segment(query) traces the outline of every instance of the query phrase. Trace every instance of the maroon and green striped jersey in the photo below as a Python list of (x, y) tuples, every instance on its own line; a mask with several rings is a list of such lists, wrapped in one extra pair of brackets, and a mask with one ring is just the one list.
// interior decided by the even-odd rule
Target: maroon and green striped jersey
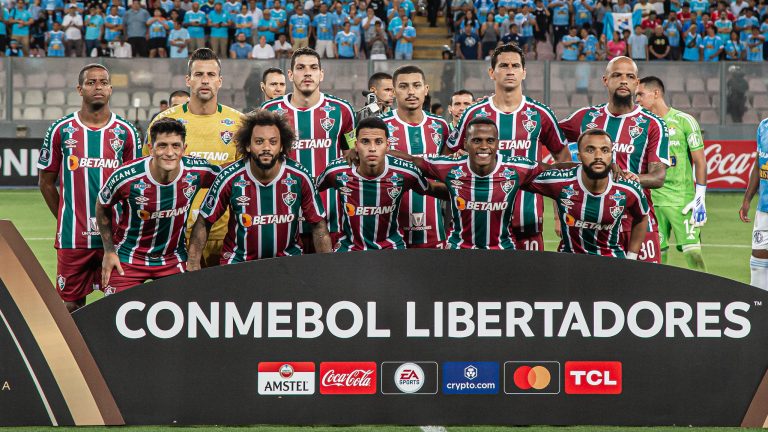
[(357, 168), (351, 166), (343, 159), (339, 159), (330, 164), (317, 180), (318, 190), (335, 189), (338, 193), (344, 209), (342, 227), (343, 236), (339, 241), (336, 251), (352, 251), (390, 249), (405, 249), (406, 245), (398, 221), (399, 208), (405, 192), (411, 190), (421, 194), (425, 194), (429, 186), (427, 181), (413, 163), (387, 155), (385, 168), (382, 174), (374, 178), (368, 178), (358, 173)]
[(426, 158), (423, 170), (426, 176), (444, 182), (448, 188), (453, 217), (453, 227), (447, 242), (449, 249), (515, 249), (511, 231), (511, 220), (516, 197), (520, 188), (530, 190), (529, 184), (542, 170), (538, 163), (527, 158), (497, 154), (497, 165), (489, 175), (480, 176), (472, 172), (467, 154), (456, 159), (448, 156)]
[[(668, 131), (666, 124), (662, 119), (638, 105), (629, 113), (621, 115), (614, 115), (610, 113), (606, 104), (581, 108), (559, 123), (569, 142), (576, 142), (581, 133), (589, 129), (601, 129), (606, 131), (613, 141), (613, 148), (614, 160), (621, 169), (637, 174), (646, 174), (650, 163), (659, 162), (669, 166)], [(645, 189), (644, 193), (651, 208), (649, 219), (649, 231), (654, 232), (658, 229), (652, 205), (650, 190)], [(625, 217), (622, 226), (622, 230), (631, 231), (631, 221)]]
[(562, 235), (561, 250), (565, 252), (597, 255), (624, 258), (625, 254), (619, 239), (622, 216), (627, 214), (634, 218), (641, 218), (649, 212), (649, 206), (640, 184), (630, 181), (613, 179), (610, 173), (607, 189), (602, 194), (593, 194), (587, 190), (582, 180), (582, 168), (578, 166), (570, 169), (562, 170), (549, 170), (542, 173), (531, 183), (531, 187), (538, 193), (554, 199), (558, 208)]
[[(353, 136), (356, 125), (355, 112), (351, 105), (346, 101), (327, 94), (321, 93), (319, 101), (314, 106), (305, 109), (295, 107), (291, 102), (292, 94), (288, 94), (266, 102), (262, 104), (262, 108), (286, 115), (293, 125), (297, 137), (288, 156), (293, 159), (309, 170), (311, 176), (315, 178), (320, 175), (331, 162), (342, 156), (342, 151), (348, 149), (347, 136)], [(340, 210), (336, 194), (328, 191), (320, 195), (328, 214), (328, 228), (330, 232), (338, 232), (340, 228), (339, 214)], [(303, 223), (299, 232), (309, 234), (312, 228)]]
[(308, 224), (316, 224), (325, 218), (325, 211), (320, 198), (315, 189), (312, 177), (302, 165), (288, 158), (282, 161), (279, 173), (269, 184), (262, 184), (253, 173), (249, 158), (242, 158), (227, 166), (217, 177), (204, 200), (199, 215), (212, 224), (229, 209), (230, 213), (227, 233), (223, 243), (221, 265), (274, 257), (301, 255), (301, 249), (296, 243), (301, 215)]
[[(397, 110), (392, 110), (381, 116), (389, 128), (389, 147), (415, 156), (439, 155), (449, 135), (448, 125), (445, 120), (437, 116), (424, 112), (422, 121), (418, 124), (411, 124), (401, 119), (397, 114)], [(433, 197), (409, 192), (405, 193), (401, 203), (398, 222), (404, 233), (405, 240), (408, 247), (419, 245), (431, 245), (444, 242), (446, 238), (444, 217), (440, 201)]]
[(95, 211), (97, 196), (103, 184), (117, 168), (141, 155), (141, 143), (139, 135), (132, 124), (113, 113), (110, 119), (103, 128), (95, 130), (83, 125), (77, 111), (56, 121), (49, 128), (44, 139), (37, 166), (41, 170), (58, 173), (59, 189), (59, 199), (55, 247), (63, 249), (79, 248), (92, 249), (102, 248), (102, 243), (96, 222)]
[(173, 265), (187, 261), (185, 233), (191, 203), (199, 191), (210, 187), (221, 168), (204, 159), (191, 156), (183, 156), (181, 161), (179, 175), (168, 184), (159, 183), (152, 176), (150, 169), (151, 155), (134, 161), (121, 167), (111, 175), (99, 193), (99, 201), (103, 206), (115, 208), (116, 212), (113, 227), (113, 239), (116, 251), (121, 262), (137, 265), (152, 266)]
[[(493, 103), (493, 96), (467, 108), (463, 114), (458, 125), (449, 138), (447, 144), (452, 151), (463, 149), (467, 134), (467, 124), (476, 117), (485, 117), (494, 121), (498, 127), (499, 137), (499, 152), (505, 156), (519, 156), (535, 161), (542, 161), (542, 145), (553, 155), (557, 155), (566, 147), (567, 143), (554, 114), (548, 106), (530, 98), (524, 96), (520, 106), (513, 112), (501, 112)], [(515, 202), (512, 225), (515, 232), (537, 233), (542, 231), (543, 213), (543, 200), (541, 196), (521, 190)]]

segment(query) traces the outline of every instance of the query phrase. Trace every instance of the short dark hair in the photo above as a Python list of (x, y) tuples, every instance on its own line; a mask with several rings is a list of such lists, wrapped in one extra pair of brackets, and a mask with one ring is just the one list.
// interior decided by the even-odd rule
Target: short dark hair
[(169, 97), (169, 101), (170, 101), (175, 97), (180, 97), (178, 96), (185, 97), (190, 97), (190, 93), (184, 90), (177, 90), (170, 93)]
[(399, 67), (393, 72), (392, 76), (393, 82), (396, 82), (399, 76), (403, 74), (412, 74), (416, 73), (421, 74), (422, 80), (426, 81), (425, 75), (422, 69), (415, 65), (406, 65)]
[(188, 61), (188, 68), (187, 75), (191, 75), (191, 69), (195, 61), (204, 61), (215, 60), (219, 67), (219, 74), (221, 71), (221, 61), (214, 51), (209, 48), (197, 48), (191, 55)]
[(450, 105), (454, 104), (453, 103), (453, 97), (456, 96), (465, 95), (469, 95), (473, 101), (474, 97), (473, 93), (468, 90), (464, 89), (462, 89), (455, 91), (451, 96), (449, 104)]
[(160, 101), (160, 105), (166, 105), (168, 104), (168, 100), (164, 100), (166, 99)]
[[(296, 59), (300, 56), (312, 56), (317, 58), (319, 67), (322, 69), (321, 59), (319, 54), (313, 49), (308, 47), (304, 47), (299, 49), (295, 50), (291, 57), (291, 62), (290, 67), (292, 71), (294, 67)], [(324, 2), (320, 5), (325, 4)]]
[(476, 125), (489, 125), (493, 126), (498, 132), (498, 127), (496, 123), (494, 121), (487, 117), (483, 116), (479, 117), (475, 117), (468, 123), (467, 127), (467, 131), (470, 131), (471, 128)]
[(665, 93), (665, 88), (662, 80), (655, 76), (648, 76), (640, 79), (639, 83), (647, 87), (654, 87), (659, 89), (662, 95), (666, 94)]
[(492, 51), (491, 58), (491, 68), (494, 69), (497, 63), (498, 57), (503, 53), (511, 52), (519, 54), (521, 61), (522, 67), (525, 68), (525, 55), (523, 50), (514, 42), (511, 42), (506, 44), (499, 46)]
[(296, 137), (293, 127), (285, 116), (273, 111), (259, 109), (246, 114), (241, 117), (241, 124), (239, 128), (235, 133), (236, 149), (238, 156), (242, 158), (247, 157), (254, 127), (259, 126), (275, 126), (279, 131), (281, 147), (281, 154), (283, 158), (287, 157), (289, 151)]
[(595, 128), (585, 130), (578, 138), (577, 141), (577, 148), (580, 148), (583, 141), (586, 137), (595, 136), (600, 136), (607, 137), (611, 143), (613, 138), (605, 131), (606, 130)]
[(370, 76), (370, 77), (368, 81), (368, 90), (372, 87), (378, 87), (379, 83), (383, 80), (387, 79), (391, 80), (393, 79), (391, 75), (385, 72), (377, 72)]
[(270, 67), (263, 72), (261, 82), (265, 84), (266, 84), (266, 79), (269, 74), (276, 73), (283, 75), (284, 75), (284, 73), (280, 68), (274, 67)]
[(149, 131), (150, 137), (150, 141), (154, 144), (158, 135), (163, 133), (166, 134), (177, 134), (181, 136), (182, 142), (185, 142), (186, 134), (186, 129), (185, 125), (176, 119), (168, 117), (164, 117), (154, 121)]
[(78, 75), (78, 86), (82, 86), (85, 80), (85, 75), (88, 70), (93, 69), (101, 69), (105, 71), (109, 74), (109, 71), (106, 66), (99, 64), (95, 63), (91, 63), (84, 66), (80, 71)]
[(355, 135), (359, 137), (359, 131), (363, 129), (380, 129), (384, 131), (387, 139), (389, 138), (389, 129), (384, 121), (379, 117), (376, 116), (372, 117), (367, 117), (361, 120), (358, 124), (355, 130)]

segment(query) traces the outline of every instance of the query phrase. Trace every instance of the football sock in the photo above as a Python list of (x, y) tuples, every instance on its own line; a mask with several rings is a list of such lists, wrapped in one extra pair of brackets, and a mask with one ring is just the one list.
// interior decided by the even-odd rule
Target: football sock
[(704, 262), (700, 247), (696, 247), (686, 250), (685, 251), (685, 247), (683, 253), (687, 263), (689, 269), (697, 270), (706, 272), (706, 266)]
[(768, 259), (752, 257), (750, 259), (751, 276), (751, 280), (750, 284), (754, 286), (764, 290), (768, 290)]

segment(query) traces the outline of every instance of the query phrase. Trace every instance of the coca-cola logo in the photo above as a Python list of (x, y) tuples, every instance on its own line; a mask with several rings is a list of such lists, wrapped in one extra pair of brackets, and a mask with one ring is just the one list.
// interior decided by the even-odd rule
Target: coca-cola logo
[(707, 141), (704, 152), (707, 162), (707, 172), (708, 188), (721, 189), (745, 188), (748, 183), (750, 171), (752, 169), (755, 157), (755, 141), (729, 141), (717, 142)]
[(320, 365), (320, 374), (321, 378), (320, 389), (320, 394), (372, 394), (376, 393), (376, 369), (377, 367), (375, 362), (322, 362)]

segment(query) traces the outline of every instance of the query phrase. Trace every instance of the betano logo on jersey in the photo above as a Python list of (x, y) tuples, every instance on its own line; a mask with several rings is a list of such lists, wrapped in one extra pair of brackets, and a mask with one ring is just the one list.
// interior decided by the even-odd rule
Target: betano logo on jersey
[(473, 201), (467, 201), (460, 197), (456, 197), (455, 200), (456, 207), (461, 211), (465, 210), (488, 211), (502, 211), (507, 209), (509, 203), (505, 201), (503, 202), (495, 202)]
[(146, 210), (141, 209), (137, 211), (139, 218), (145, 221), (155, 219), (169, 218), (178, 216), (183, 215), (189, 210), (190, 206), (188, 203), (186, 206), (174, 209), (165, 210), (161, 210), (150, 212)]
[(294, 214), (260, 215), (252, 215), (245, 213), (238, 215), (238, 221), (243, 227), (248, 228), (252, 226), (258, 225), (279, 224), (290, 223), (294, 221), (296, 217)]
[(68, 169), (73, 172), (79, 168), (106, 168), (115, 169), (120, 166), (120, 161), (116, 159), (88, 158), (79, 158), (73, 154), (68, 157)]
[(531, 145), (531, 140), (499, 140), (498, 145), (499, 150), (526, 150), (530, 149)]
[(635, 146), (633, 144), (629, 144), (614, 142), (613, 145), (613, 149), (612, 147), (613, 152), (632, 154), (635, 150)]
[(230, 155), (229, 152), (211, 152), (199, 151), (190, 152), (190, 155), (193, 156), (205, 159), (211, 162), (226, 161), (230, 159)]
[(355, 206), (349, 203), (345, 203), (345, 209), (348, 216), (360, 216), (383, 215), (390, 214), (394, 212), (397, 207), (395, 205), (385, 206)]
[(300, 139), (293, 142), (292, 148), (295, 150), (304, 150), (326, 148), (331, 148), (332, 144), (332, 140), (329, 138), (325, 138), (323, 139)]
[(601, 224), (593, 222), (576, 219), (570, 214), (565, 214), (565, 222), (567, 226), (575, 228), (580, 228), (592, 230), (610, 230), (614, 228), (615, 222), (610, 224)]

